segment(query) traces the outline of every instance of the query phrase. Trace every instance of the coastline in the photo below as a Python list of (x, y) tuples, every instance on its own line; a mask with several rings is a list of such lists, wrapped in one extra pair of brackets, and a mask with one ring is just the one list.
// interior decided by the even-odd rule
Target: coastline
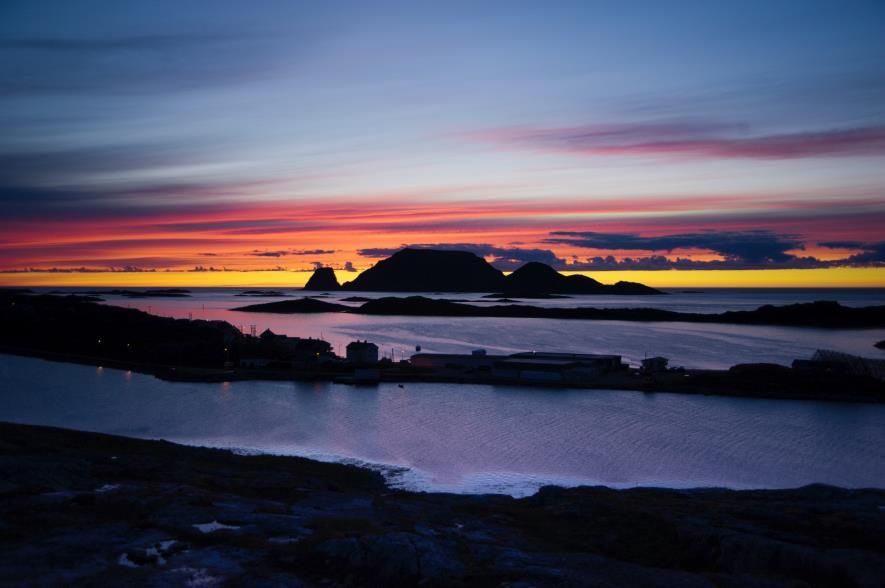
[[(0, 345), (0, 354), (25, 356), (60, 362), (111, 368), (151, 375), (161, 380), (204, 383), (239, 381), (317, 381), (372, 386), (382, 383), (431, 383), (501, 385), (548, 389), (574, 389), (604, 392), (609, 390), (642, 393), (667, 393), (764, 399), (885, 404), (885, 384), (866, 379), (854, 381), (870, 387), (859, 392), (845, 392), (845, 375), (835, 377), (812, 373), (784, 388), (784, 381), (772, 377), (768, 366), (762, 364), (760, 372), (748, 372), (738, 377), (730, 370), (690, 370), (669, 374), (656, 374), (653, 379), (639, 379), (633, 371), (603, 375), (591, 381), (566, 383), (522, 380), (513, 378), (500, 378), (474, 373), (428, 373), (417, 370), (399, 371), (395, 368), (379, 371), (379, 379), (374, 382), (354, 383), (352, 376), (340, 371), (246, 368), (231, 367), (225, 368), (155, 364), (63, 352), (18, 348)], [(782, 374), (796, 371), (782, 366), (777, 366)]]
[[(425, 382), (432, 383), (506, 385), (540, 388), (666, 392), (760, 398), (874, 402), (885, 402), (885, 380), (876, 379), (867, 371), (829, 370), (827, 362), (812, 363), (811, 368), (762, 363), (736, 364), (727, 369), (658, 369), (646, 372), (624, 365), (617, 356), (617, 366), (607, 366), (576, 378), (522, 378), (518, 370), (493, 370), (467, 369), (462, 365), (423, 366), (409, 361), (396, 362), (375, 356), (370, 360), (351, 361), (334, 354), (329, 343), (320, 339), (289, 338), (266, 331), (259, 337), (245, 334), (229, 323), (221, 320), (177, 319), (157, 316), (135, 309), (101, 304), (84, 297), (0, 293), (0, 352), (137, 371), (170, 381), (217, 382), (240, 380), (323, 381), (354, 384)], [(879, 312), (883, 307), (840, 309)], [(795, 305), (801, 310), (810, 305)]]
[(611, 320), (641, 322), (671, 322), (806, 327), (835, 329), (840, 328), (871, 329), (885, 326), (885, 306), (849, 307), (833, 301), (819, 301), (779, 305), (764, 305), (752, 310), (737, 310), (709, 313), (683, 312), (653, 308), (609, 308), (585, 306), (579, 307), (543, 307), (520, 304), (481, 306), (443, 299), (434, 299), (421, 296), (385, 297), (369, 300), (356, 307), (306, 297), (234, 307), (232, 311), (252, 313), (288, 314), (343, 313), (374, 315), (447, 317), (503, 318), (539, 318), (584, 321)]

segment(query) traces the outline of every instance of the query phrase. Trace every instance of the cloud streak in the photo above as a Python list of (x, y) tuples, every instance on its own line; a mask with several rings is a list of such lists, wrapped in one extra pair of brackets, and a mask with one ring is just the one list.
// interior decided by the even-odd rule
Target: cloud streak
[(685, 122), (663, 124), (655, 123), (638, 123), (615, 125), (592, 125), (550, 128), (528, 127), (514, 127), (497, 129), (467, 134), (472, 139), (516, 148), (590, 156), (671, 156), (718, 159), (792, 159), (818, 157), (875, 156), (885, 155), (885, 126), (842, 128), (793, 133), (748, 135), (746, 126), (733, 124)]
[(633, 233), (610, 233), (567, 231), (555, 231), (543, 242), (569, 245), (577, 247), (602, 250), (637, 251), (666, 251), (671, 252), (678, 249), (701, 249), (711, 251), (733, 261), (758, 262), (781, 262), (789, 260), (795, 257), (787, 251), (805, 248), (798, 235), (788, 234), (779, 234), (766, 230), (752, 230), (750, 231), (709, 231), (646, 237)]
[[(204, 34), (192, 33), (120, 36), (72, 37), (43, 36), (0, 40), (0, 89), (8, 96), (87, 93), (141, 94), (183, 90), (232, 83), (252, 78), (267, 69), (273, 35), (254, 35)], [(14, 65), (25, 60), (32, 66), (24, 69)]]
[(594, 250), (668, 252), (679, 250), (700, 250), (714, 253), (724, 258), (711, 260), (655, 255), (617, 258), (613, 255), (588, 257), (582, 260), (577, 256), (563, 269), (584, 270), (657, 270), (676, 269), (687, 270), (710, 269), (805, 269), (839, 267), (877, 267), (885, 265), (885, 242), (864, 243), (856, 241), (825, 241), (817, 244), (826, 248), (849, 249), (860, 249), (860, 252), (843, 259), (823, 259), (812, 256), (801, 256), (790, 252), (805, 249), (806, 245), (799, 235), (762, 230), (744, 231), (709, 231), (653, 236), (642, 236), (636, 233), (615, 233), (555, 231), (544, 242)]
[(289, 255), (301, 256), (316, 255), (328, 255), (336, 253), (336, 250), (313, 249), (309, 250), (299, 250), (293, 249), (289, 250), (264, 251), (255, 250), (247, 254), (256, 257), (272, 257), (277, 258)]

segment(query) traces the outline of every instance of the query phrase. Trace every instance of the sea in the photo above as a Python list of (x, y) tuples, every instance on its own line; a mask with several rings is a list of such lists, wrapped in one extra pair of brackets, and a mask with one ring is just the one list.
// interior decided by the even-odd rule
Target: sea
[[(885, 487), (885, 404), (771, 400), (605, 390), (539, 389), (505, 386), (415, 383), (355, 387), (331, 383), (268, 382), (174, 383), (126, 371), (0, 355), (0, 420), (57, 426), (230, 449), (245, 453), (275, 453), (362, 465), (380, 471), (392, 486), (421, 491), (530, 495), (543, 485), (781, 488), (821, 483), (850, 487)], [(248, 332), (268, 329), (293, 336), (323, 338), (339, 349), (356, 338), (377, 342), (384, 355), (407, 359), (414, 351), (510, 353), (533, 350), (621, 354), (628, 363), (637, 364), (644, 356), (663, 355), (674, 365), (696, 368), (721, 368), (743, 362), (789, 363), (823, 348), (885, 359), (873, 343), (885, 339), (885, 329), (826, 329), (666, 322), (587, 321), (538, 319), (365, 316), (344, 313), (283, 315), (238, 312), (234, 307), (287, 298), (241, 296), (241, 289), (204, 288), (182, 298), (131, 298), (104, 294), (105, 303), (181, 318), (226, 320)], [(688, 312), (754, 309), (761, 305), (831, 300), (850, 306), (885, 305), (885, 289), (708, 289), (701, 291), (672, 290), (667, 296), (580, 296), (523, 303), (544, 306), (649, 307)], [(481, 304), (497, 303), (480, 295), (425, 293), (431, 297)], [(379, 297), (379, 293), (310, 293), (333, 303), (350, 296)], [(292, 289), (281, 293), (293, 298), (306, 293)]]

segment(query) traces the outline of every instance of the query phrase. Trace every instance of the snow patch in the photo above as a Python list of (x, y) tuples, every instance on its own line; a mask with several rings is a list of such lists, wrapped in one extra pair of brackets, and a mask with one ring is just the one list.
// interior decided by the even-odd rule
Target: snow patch
[(191, 525), (204, 534), (214, 532), (220, 530), (237, 530), (241, 527), (237, 526), (223, 524), (215, 520), (208, 523), (198, 524)]
[(184, 567), (174, 569), (173, 572), (177, 573), (186, 574), (190, 576), (185, 582), (185, 586), (192, 588), (203, 588), (216, 585), (216, 584), (220, 583), (218, 578), (211, 576), (205, 568), (195, 568), (186, 566)]
[(137, 568), (140, 566), (130, 560), (127, 553), (123, 553), (118, 560), (118, 564), (125, 567), (133, 568)]

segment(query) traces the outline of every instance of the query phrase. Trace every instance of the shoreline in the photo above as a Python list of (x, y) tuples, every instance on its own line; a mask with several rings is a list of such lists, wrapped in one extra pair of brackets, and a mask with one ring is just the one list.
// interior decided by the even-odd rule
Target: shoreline
[(379, 473), (349, 465), (273, 455), (238, 455), (230, 451), (41, 426), (0, 423), (0, 575), (6, 583), (164, 584), (264, 582), (275, 585), (374, 585), (473, 586), (520, 582), (538, 586), (642, 585), (646, 586), (831, 585), (874, 585), (885, 570), (885, 489), (841, 489), (820, 484), (784, 490), (757, 490), (576, 487), (545, 487), (529, 497), (411, 492), (387, 488)]
[(752, 310), (735, 310), (710, 313), (682, 312), (649, 307), (617, 308), (584, 306), (578, 307), (544, 307), (521, 304), (503, 304), (483, 306), (445, 299), (436, 299), (413, 295), (405, 297), (384, 297), (372, 299), (355, 306), (306, 297), (234, 307), (231, 311), (250, 313), (285, 314), (341, 313), (376, 316), (458, 317), (469, 318), (535, 318), (586, 321), (675, 322), (681, 323), (726, 324), (832, 329), (875, 329), (885, 326), (885, 306), (850, 307), (831, 301), (820, 300), (813, 302), (778, 305), (764, 305)]
[[(847, 394), (843, 391), (824, 393), (808, 391), (801, 384), (795, 389), (778, 388), (778, 382), (760, 381), (758, 375), (729, 384), (736, 377), (728, 370), (687, 370), (683, 372), (656, 375), (654, 380), (638, 380), (633, 371), (603, 375), (592, 381), (581, 383), (569, 383), (534, 381), (467, 374), (422, 373), (418, 371), (394, 372), (395, 368), (380, 371), (380, 380), (371, 382), (353, 382), (353, 376), (341, 371), (275, 370), (248, 368), (221, 368), (152, 364), (62, 352), (15, 348), (0, 345), (0, 354), (37, 358), (55, 362), (104, 367), (150, 375), (164, 381), (177, 382), (213, 383), (241, 381), (277, 381), (322, 382), (360, 386), (375, 386), (381, 384), (443, 383), (448, 384), (499, 385), (548, 390), (620, 391), (648, 394), (661, 393), (760, 399), (880, 404), (885, 402), (885, 384), (866, 394)], [(820, 385), (828, 385), (822, 374), (808, 374)]]
[[(137, 371), (172, 381), (219, 382), (239, 380), (328, 381), (345, 384), (406, 383), (430, 383), (504, 385), (543, 389), (620, 390), (650, 393), (666, 392), (739, 397), (864, 402), (885, 402), (885, 380), (875, 378), (880, 362), (869, 368), (865, 362), (857, 369), (845, 363), (817, 361), (796, 362), (793, 367), (762, 363), (739, 364), (720, 370), (655, 367), (645, 370), (629, 367), (617, 356), (595, 356), (604, 360), (587, 370), (580, 364), (522, 358), (500, 368), (484, 360), (480, 367), (467, 356), (454, 356), (458, 361), (449, 361), (444, 354), (432, 362), (379, 360), (376, 352), (370, 359), (350, 360), (334, 355), (331, 344), (321, 339), (280, 336), (268, 330), (258, 336), (246, 335), (226, 321), (160, 317), (140, 310), (102, 304), (77, 296), (0, 294), (0, 352)], [(869, 307), (876, 312), (885, 307)], [(306, 299), (312, 305), (319, 301)]]

